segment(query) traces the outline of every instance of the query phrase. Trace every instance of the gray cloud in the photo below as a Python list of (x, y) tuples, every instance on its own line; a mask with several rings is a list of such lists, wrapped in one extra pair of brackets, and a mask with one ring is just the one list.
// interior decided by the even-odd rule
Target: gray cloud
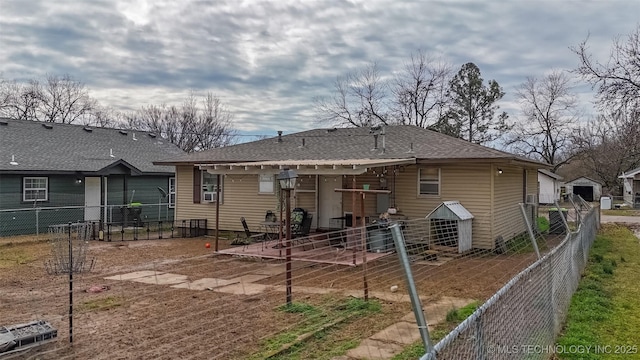
[[(152, 103), (180, 103), (190, 90), (216, 93), (236, 114), (237, 126), (243, 133), (272, 133), (276, 130), (295, 131), (313, 127), (312, 99), (329, 95), (336, 77), (376, 61), (385, 75), (400, 70), (411, 54), (419, 49), (451, 62), (456, 70), (465, 62), (476, 62), (486, 79), (496, 79), (508, 93), (502, 106), (516, 117), (518, 109), (513, 96), (514, 89), (529, 76), (540, 76), (552, 69), (571, 69), (578, 63), (569, 49), (591, 33), (589, 44), (596, 55), (606, 57), (613, 36), (630, 32), (637, 21), (640, 3), (620, 0), (606, 2), (586, 1), (411, 1), (283, 1), (238, 3), (234, 1), (188, 1), (170, 2), (137, 0), (99, 1), (28, 1), (4, 0), (0, 6), (0, 70), (5, 78), (23, 80), (42, 76), (46, 73), (60, 74), (67, 73), (84, 82), (101, 102), (122, 109), (133, 109)], [(587, 88), (583, 86), (581, 98), (588, 99)]]

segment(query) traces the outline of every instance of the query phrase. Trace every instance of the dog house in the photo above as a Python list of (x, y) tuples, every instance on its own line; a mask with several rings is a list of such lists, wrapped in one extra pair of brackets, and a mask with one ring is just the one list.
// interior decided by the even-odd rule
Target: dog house
[(440, 246), (457, 247), (458, 253), (462, 253), (472, 249), (472, 221), (474, 217), (468, 210), (457, 201), (445, 201), (439, 205), (426, 216), (429, 221), (429, 226), (430, 244)]

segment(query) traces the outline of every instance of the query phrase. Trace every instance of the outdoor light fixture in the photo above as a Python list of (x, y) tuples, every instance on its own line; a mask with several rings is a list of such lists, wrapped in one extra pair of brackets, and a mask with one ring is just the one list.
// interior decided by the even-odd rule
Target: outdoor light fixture
[(286, 190), (292, 190), (294, 189), (296, 184), (296, 180), (298, 177), (297, 173), (293, 170), (292, 170), (285, 168), (279, 174), (277, 178), (278, 178), (280, 185), (281, 189)]
[(295, 189), (297, 175), (295, 171), (285, 168), (278, 175), (278, 179), (282, 190), (286, 191), (286, 223), (285, 221), (286, 229), (286, 302), (288, 306), (292, 304), (292, 285), (291, 262), (291, 201), (290, 203), (291, 190)]
[(76, 178), (75, 180), (75, 184), (80, 184), (82, 183), (82, 179), (80, 178)]
[(504, 171), (500, 168), (498, 168), (497, 171), (498, 174), (502, 174), (503, 172)]

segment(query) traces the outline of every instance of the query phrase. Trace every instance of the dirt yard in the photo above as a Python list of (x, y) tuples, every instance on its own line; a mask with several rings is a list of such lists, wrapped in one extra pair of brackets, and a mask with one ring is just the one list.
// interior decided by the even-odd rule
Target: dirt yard
[[(232, 359), (247, 358), (264, 347), (274, 337), (302, 324), (301, 315), (277, 310), (285, 301), (285, 268), (283, 262), (276, 260), (263, 261), (213, 254), (213, 238), (152, 240), (117, 242), (90, 241), (87, 258), (96, 258), (97, 264), (91, 273), (74, 275), (73, 290), (74, 309), (73, 326), (73, 346), (69, 345), (68, 306), (69, 290), (68, 275), (48, 275), (43, 264), (50, 256), (50, 246), (46, 242), (23, 239), (11, 241), (5, 238), (0, 245), (0, 327), (39, 319), (48, 321), (59, 330), (57, 341), (21, 354), (20, 358), (55, 359)], [(449, 261), (439, 266), (414, 263), (413, 270), (423, 303), (445, 296), (485, 300), (519, 271), (536, 259), (533, 253), (503, 255), (483, 254)], [(397, 321), (411, 311), (403, 275), (395, 253), (367, 264), (367, 281), (370, 296), (380, 299), (383, 311), (360, 321), (367, 326), (346, 325), (342, 329), (344, 338), (365, 338)], [(363, 297), (363, 267), (302, 263), (293, 263), (293, 301), (314, 304), (338, 303), (349, 296)], [(400, 287), (396, 293), (389, 290), (394, 284)], [(221, 241), (221, 248), (229, 247), (226, 241)], [(211, 249), (204, 246), (206, 242), (212, 243)], [(87, 292), (93, 287), (101, 292)]]

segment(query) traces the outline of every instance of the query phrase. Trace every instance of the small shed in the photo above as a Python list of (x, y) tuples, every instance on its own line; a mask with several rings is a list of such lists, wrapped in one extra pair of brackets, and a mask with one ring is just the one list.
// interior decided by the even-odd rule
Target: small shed
[(426, 216), (429, 221), (430, 239), (432, 244), (442, 246), (457, 247), (459, 254), (472, 249), (472, 221), (474, 217), (459, 201), (445, 201), (439, 205)]
[(601, 196), (602, 190), (602, 184), (595, 180), (583, 176), (567, 182), (565, 184), (566, 193), (581, 196), (584, 200), (589, 202), (598, 201)]

